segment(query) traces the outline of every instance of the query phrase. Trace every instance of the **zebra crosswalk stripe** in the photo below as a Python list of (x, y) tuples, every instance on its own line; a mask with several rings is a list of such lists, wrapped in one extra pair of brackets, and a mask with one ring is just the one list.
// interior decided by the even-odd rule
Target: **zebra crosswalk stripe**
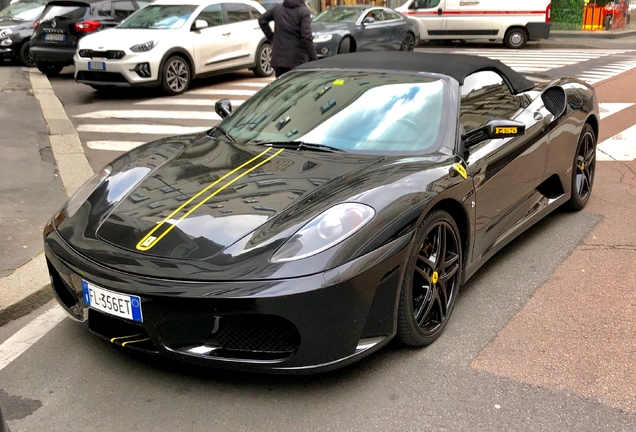
[[(145, 105), (158, 106), (171, 106), (175, 105), (182, 106), (215, 106), (216, 100), (207, 99), (185, 98), (181, 99), (173, 98), (157, 98), (144, 101), (136, 102), (135, 101), (134, 105)], [(235, 100), (229, 100), (233, 107), (235, 106), (239, 106), (245, 102), (244, 100), (233, 99)]]

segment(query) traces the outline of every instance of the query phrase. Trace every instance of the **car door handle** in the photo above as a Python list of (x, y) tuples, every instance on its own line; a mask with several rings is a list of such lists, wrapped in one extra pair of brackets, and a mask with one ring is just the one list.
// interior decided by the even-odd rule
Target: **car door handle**
[(232, 35), (231, 34), (231, 32), (227, 32), (229, 33), (224, 33), (221, 35), (226, 36)]
[(259, 25), (258, 27), (254, 27), (255, 30), (260, 30), (261, 29)]
[(439, 16), (441, 16), (443, 14), (443, 10), (440, 8), (439, 7), (438, 11), (437, 11)]

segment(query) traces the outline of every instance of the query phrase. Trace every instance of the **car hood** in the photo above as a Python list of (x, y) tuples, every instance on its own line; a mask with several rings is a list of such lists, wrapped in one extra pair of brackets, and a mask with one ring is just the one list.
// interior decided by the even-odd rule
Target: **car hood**
[(114, 28), (101, 31), (88, 35), (80, 40), (79, 44), (82, 49), (117, 50), (127, 49), (137, 44), (152, 41), (158, 41), (165, 34), (163, 30), (133, 29), (126, 29)]
[(312, 33), (316, 34), (335, 33), (349, 30), (356, 25), (352, 23), (320, 23), (312, 22)]

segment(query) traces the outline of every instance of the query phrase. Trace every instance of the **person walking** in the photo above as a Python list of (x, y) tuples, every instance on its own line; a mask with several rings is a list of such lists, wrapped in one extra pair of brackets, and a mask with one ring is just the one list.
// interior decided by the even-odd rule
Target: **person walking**
[[(282, 4), (277, 5), (259, 17), (259, 24), (263, 32), (272, 45), (272, 53), (271, 64), (274, 69), (276, 78), (296, 67), (309, 61), (317, 60), (317, 56), (313, 41), (310, 11), (303, 0), (284, 0)], [(271, 31), (269, 24), (273, 20), (275, 24), (275, 30)]]

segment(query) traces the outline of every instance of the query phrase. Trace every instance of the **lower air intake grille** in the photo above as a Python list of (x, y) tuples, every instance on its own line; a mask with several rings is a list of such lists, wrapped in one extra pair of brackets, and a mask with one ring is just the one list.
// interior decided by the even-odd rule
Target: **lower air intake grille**
[(225, 350), (269, 353), (274, 354), (291, 354), (297, 350), (300, 344), (300, 336), (298, 331), (292, 323), (280, 317), (267, 315), (240, 315), (222, 317), (217, 335), (218, 344)]
[(81, 80), (98, 82), (111, 83), (117, 83), (119, 82), (124, 83), (128, 82), (124, 76), (120, 73), (108, 72), (81, 71), (79, 71), (77, 75), (77, 80)]

